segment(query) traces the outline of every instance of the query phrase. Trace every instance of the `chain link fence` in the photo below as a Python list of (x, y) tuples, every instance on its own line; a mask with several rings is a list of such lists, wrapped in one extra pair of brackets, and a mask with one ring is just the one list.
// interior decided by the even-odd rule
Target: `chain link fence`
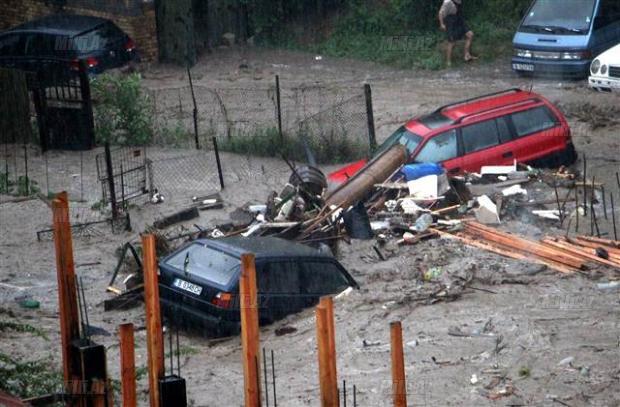
[(276, 156), (283, 154), (292, 159), (306, 160), (308, 148), (319, 163), (332, 163), (352, 161), (368, 156), (374, 137), (374, 126), (368, 124), (372, 103), (364, 87), (355, 88), (324, 85), (300, 86), (289, 88), (281, 88), (277, 79), (273, 86), (260, 89), (215, 89), (202, 86), (190, 86), (149, 90), (149, 97), (153, 105), (154, 127), (153, 145), (185, 148), (208, 147), (212, 145), (211, 139), (215, 138), (222, 151), (263, 156)]

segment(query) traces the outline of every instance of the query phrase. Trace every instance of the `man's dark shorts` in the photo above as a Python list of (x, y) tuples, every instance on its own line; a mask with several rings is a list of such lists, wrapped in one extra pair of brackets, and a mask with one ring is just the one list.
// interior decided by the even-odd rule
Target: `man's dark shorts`
[(465, 34), (470, 31), (464, 20), (456, 18), (446, 23), (448, 42), (455, 42), (461, 40), (465, 38)]

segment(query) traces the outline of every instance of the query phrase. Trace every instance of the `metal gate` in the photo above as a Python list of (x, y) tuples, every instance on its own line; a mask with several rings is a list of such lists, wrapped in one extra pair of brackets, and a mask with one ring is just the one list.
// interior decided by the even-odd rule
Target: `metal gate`
[(121, 147), (112, 149), (106, 144), (104, 153), (98, 154), (96, 158), (98, 180), (100, 181), (102, 186), (103, 202), (111, 204), (114, 216), (116, 216), (119, 210), (125, 209), (129, 201), (134, 200), (149, 193), (151, 189), (147, 182), (151, 177), (148, 176), (149, 170), (149, 161), (146, 156), (146, 147)]
[(77, 70), (70, 69), (69, 61), (39, 59), (36, 74), (30, 77), (28, 87), (32, 94), (32, 100), (36, 111), (40, 137), (40, 143), (43, 151), (50, 149), (77, 150), (88, 150), (93, 148), (95, 144), (94, 123), (89, 79), (84, 64)]

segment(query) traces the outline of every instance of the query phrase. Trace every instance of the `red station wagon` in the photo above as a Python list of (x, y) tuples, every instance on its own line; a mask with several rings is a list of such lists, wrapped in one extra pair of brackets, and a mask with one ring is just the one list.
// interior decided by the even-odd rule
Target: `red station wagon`
[[(570, 129), (564, 115), (545, 98), (535, 93), (515, 88), (442, 106), (430, 114), (412, 119), (390, 136), (373, 154), (375, 158), (399, 142), (407, 148), (410, 163), (440, 163), (451, 176), (468, 172), (479, 172), (483, 165), (511, 165), (515, 161), (540, 166), (570, 165), (576, 160), (576, 153), (572, 143)], [(329, 175), (330, 182), (341, 183), (363, 168), (368, 160), (361, 160)]]

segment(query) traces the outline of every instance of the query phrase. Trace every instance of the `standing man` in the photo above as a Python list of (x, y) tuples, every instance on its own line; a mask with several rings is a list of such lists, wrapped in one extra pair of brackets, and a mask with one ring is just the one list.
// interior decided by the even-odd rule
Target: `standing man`
[(467, 26), (464, 19), (462, 8), (462, 0), (444, 0), (438, 15), (441, 30), (447, 32), (448, 41), (448, 45), (446, 50), (447, 66), (450, 67), (452, 62), (452, 52), (457, 41), (465, 39), (464, 56), (465, 62), (469, 62), (478, 58), (471, 55), (471, 47), (474, 34)]

